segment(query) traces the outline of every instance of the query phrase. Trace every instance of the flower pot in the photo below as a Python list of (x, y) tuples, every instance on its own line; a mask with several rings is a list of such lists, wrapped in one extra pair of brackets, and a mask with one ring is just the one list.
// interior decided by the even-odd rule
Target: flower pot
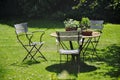
[(65, 30), (68, 31), (77, 31), (77, 27), (66, 27)]
[(92, 32), (94, 31), (90, 31), (84, 30), (82, 31), (82, 35), (87, 36), (92, 36)]

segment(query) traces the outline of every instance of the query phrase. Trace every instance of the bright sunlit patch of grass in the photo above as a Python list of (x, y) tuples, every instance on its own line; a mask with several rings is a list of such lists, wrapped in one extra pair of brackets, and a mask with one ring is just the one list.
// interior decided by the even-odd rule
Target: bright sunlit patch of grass
[[(91, 61), (88, 60), (84, 62), (86, 63), (81, 69), (83, 70), (80, 70), (79, 74), (76, 73), (76, 69), (72, 67), (64, 68), (67, 70), (59, 70), (60, 67), (59, 62), (59, 54), (58, 54), (56, 49), (57, 49), (56, 45), (55, 38), (50, 36), (51, 33), (57, 31), (64, 31), (64, 27), (63, 22), (56, 21), (52, 21), (44, 20), (45, 21), (39, 20), (32, 20), (28, 22), (29, 24), (29, 29), (30, 31), (39, 30), (44, 30), (45, 32), (43, 39), (45, 42), (41, 51), (44, 54), (48, 61), (45, 61), (41, 59), (37, 59), (41, 62), (37, 63), (34, 63), (30, 62), (22, 63), (22, 59), (25, 57), (26, 53), (25, 49), (17, 41), (13, 24), (13, 22), (9, 22), (9, 24), (5, 23), (4, 24), (0, 23), (0, 80), (44, 80), (52, 80), (52, 78), (57, 80), (58, 79), (64, 78), (82, 80), (115, 80), (120, 79), (120, 75), (119, 74), (113, 75), (115, 74), (108, 74), (112, 72), (114, 73), (118, 73), (115, 71), (120, 69), (111, 65), (107, 62), (107, 58), (106, 56), (106, 60), (98, 61), (95, 60), (91, 62)], [(120, 25), (118, 24), (104, 24), (104, 27), (102, 35), (100, 39), (100, 41), (97, 47), (97, 49), (101, 56), (99, 57), (104, 58), (105, 56), (103, 55), (107, 54), (109, 55), (108, 51), (112, 52), (109, 54), (114, 54), (115, 56), (115, 51), (111, 51), (114, 47), (119, 49), (120, 45)], [(110, 55), (109, 58), (113, 59), (112, 58)], [(112, 45), (115, 44), (117, 45)]]

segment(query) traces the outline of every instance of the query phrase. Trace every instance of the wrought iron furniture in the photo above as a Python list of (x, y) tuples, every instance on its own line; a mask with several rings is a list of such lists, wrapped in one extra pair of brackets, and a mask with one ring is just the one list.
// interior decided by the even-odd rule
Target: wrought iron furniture
[[(71, 55), (72, 55), (72, 59), (76, 62), (78, 63), (78, 73), (79, 71), (80, 56), (80, 53), (82, 48), (80, 40), (82, 38), (80, 34), (80, 32), (74, 31), (67, 31), (63, 32), (57, 31), (56, 34), (57, 34), (56, 38), (59, 44), (59, 51), (58, 51), (60, 54), (60, 65), (62, 61), (62, 55), (67, 55), (67, 62), (68, 60), (68, 56)], [(76, 41), (77, 44), (73, 46), (73, 45)]]
[[(41, 55), (39, 56), (45, 60), (47, 60), (41, 52), (41, 50), (40, 50), (44, 43), (42, 40), (43, 36), (45, 33), (44, 31), (38, 31), (28, 32), (28, 28), (27, 23), (18, 23), (20, 24), (15, 24), (14, 27), (15, 27), (15, 31), (17, 39), (27, 52), (26, 56), (24, 57), (23, 61), (29, 57), (31, 61), (32, 60), (37, 61), (35, 57), (37, 54), (38, 53)], [(37, 39), (39, 41), (35, 42), (37, 41), (33, 41)], [(38, 35), (35, 34), (38, 33)], [(34, 37), (37, 36), (36, 38)]]
[[(83, 55), (83, 61), (85, 56), (85, 54), (87, 50), (89, 45), (91, 44), (92, 39), (99, 37), (101, 35), (100, 32), (96, 32), (95, 30), (92, 34), (91, 36), (84, 36), (84, 35), (82, 35), (80, 33), (81, 37), (83, 38), (80, 40), (81, 43), (80, 44), (82, 46), (82, 50), (81, 53)], [(54, 32), (50, 34), (53, 37), (57, 38), (57, 34)], [(92, 48), (91, 48), (95, 54), (96, 52), (94, 52), (95, 51), (97, 50), (95, 48), (97, 47), (93, 47), (93, 46), (95, 46), (96, 44), (93, 44)], [(57, 41), (57, 45), (58, 45), (58, 40), (56, 40)], [(58, 52), (60, 51), (57, 49)], [(86, 40), (86, 42), (83, 41)], [(92, 43), (93, 43), (93, 42)], [(58, 47), (59, 48), (59, 47)], [(71, 47), (72, 48), (72, 47)], [(95, 50), (94, 49), (95, 49)], [(82, 56), (81, 57), (82, 57)]]
[(82, 52), (83, 54), (83, 61), (86, 54), (85, 53), (90, 45), (92, 46), (92, 58), (94, 55), (98, 57), (97, 58), (101, 59), (97, 56), (96, 46), (97, 48), (98, 43), (102, 33), (103, 27), (103, 25), (104, 21), (102, 20), (90, 20), (90, 29), (94, 30), (95, 31), (100, 33), (101, 34), (97, 37), (89, 38), (85, 41), (85, 38), (83, 38), (84, 42), (83, 40), (84, 44), (83, 48), (84, 46), (84, 51)]

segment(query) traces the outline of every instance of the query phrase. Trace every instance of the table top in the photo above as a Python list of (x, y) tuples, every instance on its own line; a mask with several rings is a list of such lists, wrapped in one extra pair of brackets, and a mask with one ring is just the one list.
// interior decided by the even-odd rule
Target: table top
[[(89, 36), (82, 35), (82, 38), (90, 38), (99, 37), (101, 35), (100, 32), (92, 32), (92, 34), (93, 35)], [(50, 36), (54, 37), (58, 37), (57, 36), (56, 32), (54, 32), (50, 34)]]

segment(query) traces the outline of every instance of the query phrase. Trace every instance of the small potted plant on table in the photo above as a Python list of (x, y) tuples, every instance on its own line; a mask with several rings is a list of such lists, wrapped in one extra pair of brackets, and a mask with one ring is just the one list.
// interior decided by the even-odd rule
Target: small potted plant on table
[(90, 21), (88, 17), (83, 17), (81, 21), (81, 25), (82, 35), (89, 36), (93, 35), (92, 34), (92, 30), (88, 29), (90, 28)]
[(64, 21), (65, 29), (67, 31), (73, 31), (77, 30), (78, 26), (79, 28), (80, 22), (79, 21), (72, 19), (68, 19)]

